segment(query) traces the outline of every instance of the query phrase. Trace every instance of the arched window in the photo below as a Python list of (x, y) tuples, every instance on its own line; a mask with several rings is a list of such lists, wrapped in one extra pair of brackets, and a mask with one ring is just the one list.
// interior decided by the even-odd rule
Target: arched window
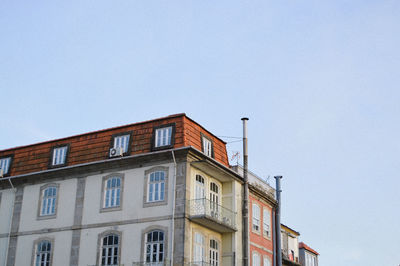
[(219, 207), (219, 188), (217, 184), (213, 182), (211, 182), (210, 185), (210, 193), (209, 191), (210, 197), (210, 204), (211, 216), (212, 216), (216, 218), (220, 218)]
[(161, 265), (164, 260), (165, 254), (164, 232), (160, 230), (154, 230), (146, 234), (145, 241), (145, 253), (146, 263), (150, 263), (150, 265)]
[(213, 239), (211, 239), (210, 242), (209, 259), (210, 265), (213, 266), (219, 266), (219, 246), (217, 241)]
[(35, 247), (35, 259), (34, 265), (37, 266), (50, 266), (51, 264), (51, 257), (52, 245), (51, 241), (47, 240), (43, 240), (43, 241), (38, 242)]
[(148, 187), (148, 197), (147, 201), (150, 202), (164, 201), (165, 195), (165, 171), (156, 171), (151, 173), (150, 172)]
[(105, 178), (105, 183), (104, 188), (105, 186), (104, 197), (104, 201), (103, 208), (109, 208), (118, 207), (120, 206), (121, 198), (121, 177), (115, 176), (113, 176), (106, 179)]
[(201, 199), (205, 198), (205, 178), (200, 175), (196, 175), (195, 190), (195, 198), (197, 199)]
[(120, 235), (111, 233), (104, 236), (101, 240), (101, 266), (118, 266), (119, 264), (120, 242)]
[(40, 216), (48, 216), (55, 215), (56, 211), (57, 195), (58, 186), (54, 185), (53, 185), (45, 187), (41, 191), (41, 201)]

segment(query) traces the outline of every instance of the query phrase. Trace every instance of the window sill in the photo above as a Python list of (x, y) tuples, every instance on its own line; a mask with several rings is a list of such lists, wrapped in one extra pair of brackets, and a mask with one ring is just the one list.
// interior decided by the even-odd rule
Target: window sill
[(143, 204), (143, 208), (158, 206), (166, 205), (169, 203), (165, 200), (163, 201), (148, 202), (144, 202)]
[(37, 217), (37, 220), (45, 220), (54, 219), (58, 216), (55, 214), (51, 214), (53, 215), (42, 215)]
[(100, 213), (107, 212), (120, 211), (122, 210), (122, 206), (118, 206), (114, 207), (104, 207), (100, 209)]

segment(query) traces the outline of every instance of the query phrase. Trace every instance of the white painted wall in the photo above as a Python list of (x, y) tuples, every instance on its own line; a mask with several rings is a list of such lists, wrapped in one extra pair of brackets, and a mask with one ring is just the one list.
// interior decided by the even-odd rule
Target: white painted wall
[(60, 232), (48, 234), (32, 235), (20, 236), (18, 239), (15, 266), (30, 266), (33, 260), (34, 244), (35, 240), (45, 237), (54, 238), (53, 257), (53, 265), (69, 265), (71, 245), (72, 233), (71, 231), (66, 231), (64, 232)]
[(81, 240), (80, 244), (81, 248), (79, 255), (79, 266), (95, 265), (98, 253), (98, 238), (100, 234), (109, 230), (114, 230), (122, 232), (121, 249), (121, 259), (120, 263), (126, 266), (132, 265), (132, 262), (137, 262), (141, 261), (142, 230), (154, 225), (160, 226), (169, 228), (165, 233), (168, 237), (167, 250), (169, 258), (170, 256), (171, 248), (169, 238), (171, 229), (170, 220), (155, 222), (134, 224), (118, 226), (112, 226), (82, 230), (81, 235)]
[[(172, 162), (171, 164), (155, 165), (148, 167), (138, 168), (124, 171), (114, 172), (117, 173), (124, 174), (124, 185), (122, 199), (122, 210), (106, 212), (100, 212), (102, 201), (102, 181), (104, 176), (108, 176), (110, 173), (88, 176), (86, 180), (84, 206), (82, 223), (86, 224), (112, 222), (115, 221), (136, 219), (161, 216), (172, 215), (172, 210), (171, 205), (173, 193), (172, 190), (172, 180), (174, 173), (174, 168)], [(156, 166), (163, 166), (168, 167), (168, 204), (165, 205), (143, 208), (144, 185), (145, 177), (145, 171)]]
[(70, 179), (48, 183), (50, 183), (54, 183), (59, 184), (59, 188), (58, 192), (59, 194), (56, 218), (42, 220), (38, 220), (38, 208), (40, 208), (40, 204), (39, 200), (40, 196), (40, 187), (47, 183), (38, 184), (27, 186), (24, 189), (23, 201), (22, 205), (21, 216), (19, 231), (27, 231), (48, 228), (55, 228), (69, 226), (73, 225), (76, 195), (77, 179)]
[(2, 190), (0, 191), (1, 195), (0, 204), (0, 234), (8, 233), (9, 231), (9, 227), (11, 220), (12, 211), (15, 195), (12, 189), (8, 189), (6, 190)]
[[(5, 190), (1, 190), (0, 193), (1, 193), (0, 200), (0, 235), (9, 233), (10, 225), (12, 217), (13, 202), (14, 202), (15, 195), (13, 190), (12, 189), (9, 189)], [(0, 238), (0, 266), (5, 266), (6, 262), (5, 262), (8, 245), (9, 238), (6, 236), (4, 236)]]

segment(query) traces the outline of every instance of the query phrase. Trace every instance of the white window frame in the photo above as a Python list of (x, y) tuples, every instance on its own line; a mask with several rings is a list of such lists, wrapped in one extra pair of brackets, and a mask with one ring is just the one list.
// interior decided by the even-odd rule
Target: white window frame
[(58, 166), (66, 164), (66, 162), (68, 154), (68, 149), (69, 149), (68, 145), (66, 145), (62, 146), (54, 147), (52, 153), (52, 166)]
[(201, 136), (202, 140), (202, 150), (205, 155), (211, 157), (213, 157), (213, 144), (212, 140), (207, 137), (206, 136), (202, 134)]
[(263, 236), (269, 238), (271, 238), (271, 213), (269, 209), (265, 208), (263, 208)]
[(57, 210), (58, 199), (59, 189), (59, 184), (50, 184), (43, 186), (40, 191), (40, 208), (38, 214), (39, 218), (51, 218), (56, 216)]
[(269, 257), (264, 256), (263, 259), (263, 266), (271, 266), (271, 261)]
[(261, 266), (261, 259), (260, 254), (254, 251), (253, 250), (252, 259), (252, 266)]
[[(100, 260), (98, 265), (105, 266), (119, 266), (120, 259), (121, 245), (120, 247), (121, 239), (121, 235), (117, 233), (108, 233), (100, 238), (100, 255), (99, 260)], [(109, 238), (110, 237), (112, 237), (113, 242), (112, 244), (108, 244)], [(116, 236), (118, 239), (116, 245), (115, 242), (114, 244)], [(105, 246), (104, 241), (107, 237), (107, 243)], [(111, 263), (108, 262), (108, 258), (111, 258)], [(104, 264), (103, 261), (103, 256), (105, 259)], [(116, 263), (114, 263), (115, 261), (116, 259)], [(117, 252), (114, 251), (117, 250)]]
[(113, 138), (113, 148), (122, 148), (122, 150), (124, 154), (128, 152), (129, 151), (129, 147), (131, 134), (129, 133), (121, 135), (115, 135)]
[(157, 148), (158, 148), (166, 146), (170, 146), (172, 144), (173, 126), (171, 126), (173, 125), (169, 126), (157, 128), (155, 130), (154, 147)]
[(154, 171), (150, 173), (148, 179), (147, 198), (147, 202), (156, 202), (163, 201), (165, 200), (165, 196), (166, 190), (165, 192), (166, 182), (166, 175), (165, 171), (157, 170), (159, 171)]
[(252, 205), (252, 231), (255, 232), (259, 233), (260, 231), (260, 206), (258, 204), (254, 203)]
[(12, 157), (10, 156), (8, 157), (6, 157), (0, 158), (0, 176), (2, 175), (4, 176), (8, 174), (9, 174), (10, 170), (11, 160), (12, 162)]
[(33, 259), (33, 266), (50, 266), (52, 265), (53, 249), (54, 249), (53, 244), (54, 241), (51, 239), (46, 239), (48, 238), (44, 239), (40, 239), (36, 241), (35, 242), (34, 246)]
[(207, 260), (205, 252), (205, 237), (202, 233), (198, 232), (194, 232), (193, 241), (193, 259), (194, 265), (202, 265), (203, 263), (207, 263)]
[[(148, 264), (154, 266), (163, 265), (164, 260), (165, 260), (166, 253), (165, 246), (165, 239), (166, 235), (164, 231), (156, 229), (149, 232), (145, 234), (145, 254), (144, 254), (146, 266)], [(156, 232), (157, 234), (157, 240), (152, 240)], [(149, 238), (151, 234), (151, 239), (149, 242)], [(161, 240), (161, 236), (162, 234), (162, 238)], [(161, 258), (160, 260), (160, 256), (161, 254)], [(155, 255), (155, 260), (154, 258)]]
[(104, 188), (103, 195), (103, 209), (118, 208), (121, 206), (122, 198), (122, 194), (123, 180), (121, 176), (119, 175), (111, 175), (104, 179), (103, 184)]

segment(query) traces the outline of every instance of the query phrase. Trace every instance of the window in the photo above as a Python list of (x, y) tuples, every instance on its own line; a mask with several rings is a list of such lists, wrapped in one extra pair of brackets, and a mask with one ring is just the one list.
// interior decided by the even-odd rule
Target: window
[(52, 261), (52, 242), (49, 240), (41, 240), (35, 245), (34, 258), (34, 265), (37, 266), (50, 266)]
[(271, 266), (271, 261), (268, 257), (264, 257), (263, 262), (263, 266)]
[(145, 171), (145, 176), (144, 185), (143, 192), (144, 190), (143, 199), (143, 207), (149, 207), (161, 205), (166, 205), (168, 202), (168, 174), (169, 168), (162, 166), (157, 166), (152, 168)]
[(111, 208), (120, 207), (121, 203), (121, 194), (122, 180), (121, 176), (113, 176), (115, 175), (105, 178), (104, 183), (104, 196), (103, 194), (104, 199), (103, 204), (103, 208)]
[(175, 126), (174, 124), (170, 124), (168, 125), (164, 125), (159, 127), (155, 127), (154, 129), (153, 138), (154, 139), (153, 148), (161, 148), (170, 147), (173, 145)]
[(254, 252), (253, 251), (252, 260), (252, 266), (260, 266), (261, 264), (260, 255), (258, 253)]
[(67, 145), (64, 146), (54, 147), (52, 153), (52, 157), (51, 166), (61, 166), (66, 164), (66, 162), (69, 146)]
[(57, 184), (49, 184), (51, 185), (46, 185), (41, 188), (40, 197), (40, 207), (39, 216), (42, 217), (48, 218), (53, 217), (55, 217), (57, 208), (57, 204), (58, 192), (59, 185)]
[(122, 153), (125, 155), (130, 153), (131, 136), (131, 132), (123, 132), (125, 133), (121, 133), (113, 135), (112, 138), (111, 147), (114, 148), (120, 148), (122, 149)]
[(193, 251), (193, 257), (194, 265), (202, 265), (203, 262), (205, 262), (207, 261), (204, 261), (205, 255), (205, 239), (203, 235), (201, 233), (195, 232), (194, 236)]
[(8, 157), (0, 158), (0, 176), (4, 176), (8, 174), (9, 174), (10, 167), (12, 159), (11, 155), (10, 157)]
[(256, 204), (253, 203), (252, 208), (252, 227), (253, 231), (259, 232), (260, 228), (260, 207)]
[(209, 257), (210, 265), (213, 266), (219, 266), (219, 251), (218, 242), (216, 240), (212, 239), (210, 241), (210, 246)]
[(205, 186), (204, 188), (205, 181), (204, 177), (203, 177), (200, 175), (196, 175), (195, 190), (195, 199), (201, 199), (205, 198)]
[(217, 184), (213, 182), (211, 182), (210, 185), (210, 194), (209, 192), (210, 198), (210, 204), (211, 216), (215, 217), (216, 218), (220, 218), (219, 207), (219, 188)]
[(146, 263), (150, 263), (150, 265), (161, 265), (164, 260), (165, 253), (164, 242), (164, 232), (160, 230), (154, 230), (146, 234), (145, 253)]
[(165, 172), (163, 171), (155, 171), (150, 174), (148, 188), (148, 197), (147, 201), (149, 202), (162, 201), (164, 200), (165, 190)]
[(119, 264), (120, 242), (120, 237), (118, 234), (110, 233), (101, 238), (101, 259), (100, 257), (101, 262), (100, 265), (105, 266), (118, 266)]
[(270, 232), (271, 234), (270, 223), (271, 219), (270, 215), (270, 211), (269, 210), (264, 208), (263, 211), (263, 236), (270, 238), (271, 237)]
[(207, 137), (203, 134), (201, 134), (202, 148), (203, 153), (208, 156), (210, 157), (214, 157), (213, 152), (213, 143), (211, 139)]

